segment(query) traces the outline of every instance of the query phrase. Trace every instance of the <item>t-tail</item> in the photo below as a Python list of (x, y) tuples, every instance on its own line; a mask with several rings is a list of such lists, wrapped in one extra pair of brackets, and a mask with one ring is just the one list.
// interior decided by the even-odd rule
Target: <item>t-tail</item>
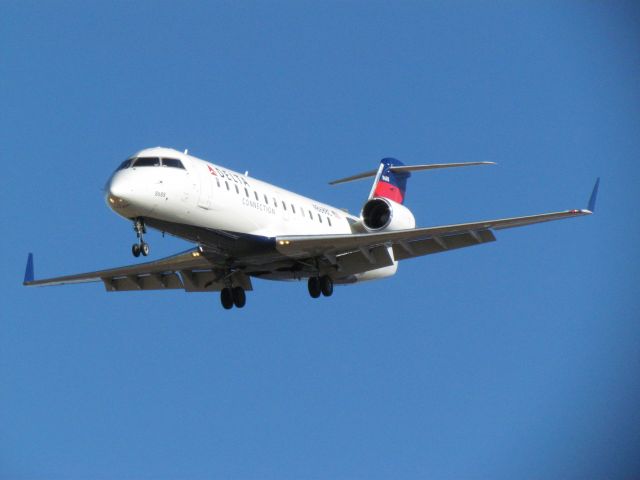
[(412, 165), (407, 166), (395, 158), (385, 158), (381, 160), (378, 169), (365, 172), (330, 182), (331, 185), (349, 182), (365, 178), (375, 177), (374, 183), (370, 192), (369, 199), (376, 198), (385, 198), (393, 201), (399, 204), (403, 204), (405, 199), (406, 193), (407, 180), (411, 176), (411, 172), (425, 170), (458, 167), (484, 165), (492, 165), (496, 163), (492, 162), (472, 162), (440, 164)]
[(385, 158), (381, 160), (374, 183), (370, 192), (369, 199), (375, 197), (382, 198), (386, 198), (400, 204), (404, 203), (407, 181), (411, 174), (409, 171), (393, 171), (392, 167), (400, 167), (405, 165), (397, 159), (391, 158)]

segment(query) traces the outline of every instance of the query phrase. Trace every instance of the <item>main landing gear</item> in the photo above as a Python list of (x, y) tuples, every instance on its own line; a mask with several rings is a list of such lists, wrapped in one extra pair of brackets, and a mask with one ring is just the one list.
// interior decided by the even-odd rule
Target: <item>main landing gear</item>
[(312, 298), (318, 298), (321, 294), (326, 297), (330, 297), (332, 295), (334, 286), (333, 281), (327, 274), (322, 276), (317, 276), (309, 277), (308, 282), (308, 289), (309, 293)]
[(143, 236), (146, 232), (146, 228), (144, 222), (142, 218), (136, 218), (134, 221), (134, 231), (135, 231), (139, 241), (132, 245), (132, 253), (135, 257), (139, 257), (141, 255), (146, 256), (150, 253), (150, 248), (148, 244), (144, 240)]
[(243, 308), (246, 303), (246, 296), (245, 291), (242, 287), (239, 286), (235, 287), (226, 287), (221, 290), (220, 298), (223, 308), (227, 310), (233, 308), (234, 304), (238, 308)]

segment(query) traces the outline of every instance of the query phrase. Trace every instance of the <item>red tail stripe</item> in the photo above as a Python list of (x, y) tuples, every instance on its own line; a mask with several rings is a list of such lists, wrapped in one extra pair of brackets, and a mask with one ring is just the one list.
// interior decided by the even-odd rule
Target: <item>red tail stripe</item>
[(396, 187), (389, 183), (383, 181), (379, 181), (374, 192), (374, 196), (380, 197), (387, 198), (400, 204), (402, 204), (404, 199), (401, 191)]

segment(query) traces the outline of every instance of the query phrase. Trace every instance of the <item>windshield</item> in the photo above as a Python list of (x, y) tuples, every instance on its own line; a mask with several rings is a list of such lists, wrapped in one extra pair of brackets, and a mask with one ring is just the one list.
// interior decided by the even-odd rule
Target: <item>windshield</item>
[(168, 167), (186, 170), (181, 160), (170, 158), (148, 157), (139, 157), (137, 158), (131, 158), (122, 162), (116, 170), (117, 171), (133, 167), (165, 166)]
[(164, 166), (176, 168), (185, 169), (185, 168), (180, 160), (176, 159), (168, 158), (163, 158), (162, 161), (162, 165)]
[(120, 166), (115, 170), (117, 171), (128, 168), (131, 164), (133, 160), (134, 159), (128, 159), (124, 161), (120, 164)]
[(159, 166), (160, 164), (160, 158), (156, 157), (140, 157), (136, 159), (133, 165), (133, 167), (138, 167)]

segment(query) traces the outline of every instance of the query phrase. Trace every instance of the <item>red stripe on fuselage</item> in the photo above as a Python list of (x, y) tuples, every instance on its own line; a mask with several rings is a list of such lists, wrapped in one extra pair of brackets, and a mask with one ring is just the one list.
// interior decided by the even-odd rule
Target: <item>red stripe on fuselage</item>
[(398, 188), (391, 184), (383, 181), (379, 181), (374, 192), (374, 196), (380, 197), (387, 198), (400, 204), (404, 203), (403, 202), (403, 194)]

